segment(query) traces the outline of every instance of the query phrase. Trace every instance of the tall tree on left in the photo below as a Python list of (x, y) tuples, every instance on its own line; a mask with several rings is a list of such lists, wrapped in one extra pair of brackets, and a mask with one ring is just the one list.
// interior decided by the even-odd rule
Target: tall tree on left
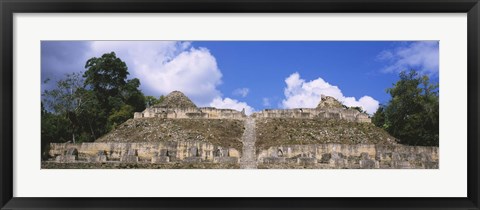
[(86, 70), (83, 76), (85, 79), (85, 85), (90, 86), (94, 92), (96, 96), (105, 108), (109, 106), (109, 98), (115, 98), (119, 96), (121, 89), (123, 89), (127, 83), (126, 80), (129, 74), (128, 69), (126, 63), (119, 58), (117, 58), (115, 52), (106, 53), (99, 57), (95, 57), (91, 58), (87, 61), (85, 66)]
[(138, 111), (142, 111), (145, 107), (145, 98), (142, 92), (139, 90), (140, 82), (137, 78), (126, 80), (129, 74), (127, 64), (116, 56), (115, 52), (104, 53), (101, 57), (95, 57), (91, 58), (87, 61), (85, 66), (86, 70), (83, 76), (85, 79), (85, 86), (93, 92), (99, 103), (100, 109), (103, 114), (97, 120), (104, 123), (106, 133), (107, 132), (125, 121), (125, 120), (133, 117), (133, 112)]
[(72, 73), (70, 74), (66, 74), (66, 78), (61, 80), (57, 81), (56, 88), (49, 90), (45, 90), (42, 95), (42, 99), (43, 103), (45, 112), (50, 111), (54, 114), (61, 117), (68, 122), (69, 126), (68, 133), (70, 133), (73, 142), (76, 143), (76, 133), (78, 133), (79, 126), (80, 124), (78, 118), (85, 104), (89, 103), (88, 99), (85, 95), (83, 89), (83, 79), (80, 73)]

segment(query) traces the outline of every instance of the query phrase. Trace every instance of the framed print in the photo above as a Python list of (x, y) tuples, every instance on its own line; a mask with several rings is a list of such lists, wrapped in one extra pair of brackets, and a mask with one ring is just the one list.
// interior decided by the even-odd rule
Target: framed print
[(231, 1), (152, 1), (136, 2), (128, 1), (2, 1), (1, 114), (1, 209), (8, 209), (114, 209), (118, 208), (131, 209), (264, 209), (277, 208), (300, 209), (312, 208), (325, 209), (387, 208), (406, 209), (478, 209), (478, 84), (479, 80), (478, 1), (341, 1)]

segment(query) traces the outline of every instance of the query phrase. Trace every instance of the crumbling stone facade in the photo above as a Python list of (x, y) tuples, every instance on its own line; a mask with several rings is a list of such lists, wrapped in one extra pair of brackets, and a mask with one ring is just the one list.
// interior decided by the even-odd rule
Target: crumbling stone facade
[(141, 118), (149, 118), (153, 117), (173, 119), (242, 119), (246, 118), (245, 111), (239, 111), (231, 109), (217, 109), (212, 107), (192, 108), (171, 108), (155, 107), (150, 108), (146, 108), (143, 112), (134, 112), (134, 119)]
[(333, 108), (325, 109), (301, 108), (295, 109), (286, 109), (264, 110), (260, 112), (254, 113), (253, 112), (252, 117), (257, 118), (302, 118), (311, 119), (315, 118), (326, 119), (335, 119), (344, 120), (352, 122), (367, 123), (372, 122), (368, 115), (364, 113), (360, 113), (359, 111), (352, 109)]
[(199, 162), (226, 163), (238, 163), (240, 154), (236, 149), (217, 146), (205, 142), (193, 141), (182, 141), (178, 142), (141, 143), (83, 143), (79, 144), (67, 143), (54, 143), (50, 144), (49, 156), (57, 162), (67, 163), (82, 162), (114, 162), (137, 163), (151, 163), (155, 164), (162, 163), (186, 162), (190, 163)]
[[(134, 113), (134, 118), (151, 118), (155, 117), (173, 119), (244, 119), (247, 117), (244, 110), (240, 111), (229, 109), (219, 109), (211, 107), (206, 107), (198, 108), (185, 96), (181, 92), (175, 91), (166, 97), (167, 103), (156, 105), (146, 109), (142, 112), (138, 112)], [(257, 112), (250, 115), (254, 118), (305, 118), (310, 119), (314, 118), (327, 119), (339, 119), (352, 122), (367, 123), (371, 122), (370, 118), (366, 113), (362, 113), (355, 109), (347, 108), (334, 98), (329, 96), (322, 95), (320, 102), (316, 108), (277, 109), (268, 109)], [(183, 101), (181, 104), (187, 104), (189, 105), (177, 106), (172, 105), (171, 98), (176, 98), (176, 100)]]
[(134, 112), (134, 119), (141, 118), (153, 118), (151, 117), (174, 119), (242, 119), (246, 118), (245, 111), (239, 111), (231, 109), (219, 109), (211, 107), (205, 107), (199, 108), (186, 96), (182, 92), (178, 91), (173, 91), (164, 98), (163, 102), (154, 105), (146, 109), (142, 112)]
[(302, 118), (311, 119), (315, 118), (324, 119), (332, 119), (345, 120), (351, 122), (368, 123), (372, 122), (368, 114), (360, 112), (356, 109), (346, 107), (334, 98), (329, 96), (321, 95), (321, 100), (316, 108), (307, 108), (285, 109), (268, 109), (252, 114), (252, 117), (257, 118)]
[(272, 165), (284, 164), (286, 168), (297, 165), (308, 166), (312, 168), (329, 168), (338, 169), (342, 168), (383, 169), (410, 169), (415, 168), (434, 169), (438, 169), (439, 165), (439, 160), (438, 147), (411, 146), (397, 145), (370, 145), (360, 144), (356, 145), (334, 144), (320, 144), (316, 145), (289, 145), (270, 147), (269, 149), (260, 151), (257, 159), (259, 164), (263, 164), (267, 168)]

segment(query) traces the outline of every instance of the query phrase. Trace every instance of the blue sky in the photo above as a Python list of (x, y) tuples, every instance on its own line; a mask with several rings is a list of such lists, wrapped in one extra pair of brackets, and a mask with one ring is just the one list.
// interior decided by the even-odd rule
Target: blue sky
[[(141, 88), (146, 95), (160, 96), (175, 90), (181, 90), (199, 106), (212, 106), (220, 108), (246, 109), (248, 113), (264, 109), (283, 108), (316, 107), (322, 94), (333, 96), (349, 106), (361, 106), (370, 113), (374, 112), (380, 104), (388, 102), (390, 96), (384, 91), (398, 80), (398, 73), (402, 70), (415, 69), (430, 76), (433, 82), (438, 82), (438, 73), (439, 45), (437, 41), (406, 42), (402, 41), (193, 41), (186, 42), (165, 41), (42, 41), (42, 80), (49, 78), (54, 81), (63, 77), (66, 73), (84, 71), (85, 60), (113, 51), (127, 63), (131, 78), (138, 77), (142, 83)], [(50, 88), (52, 84), (45, 84), (42, 89)]]

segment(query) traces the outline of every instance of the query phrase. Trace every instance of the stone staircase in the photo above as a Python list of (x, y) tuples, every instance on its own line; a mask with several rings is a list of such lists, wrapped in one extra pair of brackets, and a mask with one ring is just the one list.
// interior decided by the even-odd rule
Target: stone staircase
[(255, 151), (255, 141), (256, 137), (255, 130), (255, 119), (248, 117), (245, 121), (245, 130), (242, 137), (243, 147), (242, 158), (241, 156), (240, 163), (240, 168), (245, 169), (256, 169), (257, 167), (257, 163)]

